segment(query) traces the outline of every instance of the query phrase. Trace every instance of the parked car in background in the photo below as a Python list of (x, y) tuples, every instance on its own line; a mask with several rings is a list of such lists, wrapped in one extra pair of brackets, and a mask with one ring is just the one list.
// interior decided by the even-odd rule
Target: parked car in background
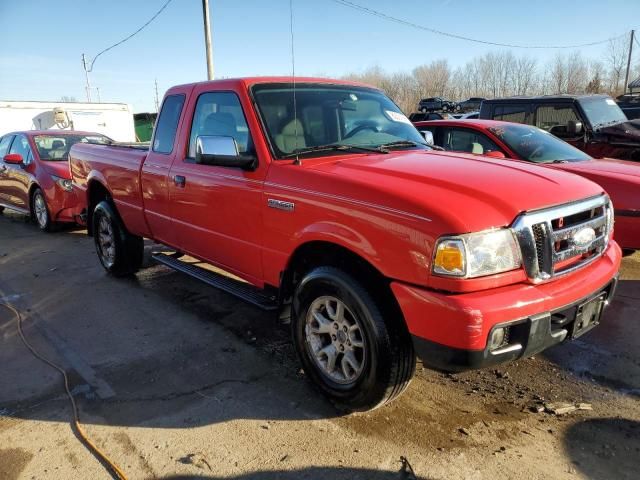
[(447, 100), (441, 97), (432, 97), (423, 99), (419, 102), (418, 111), (423, 113), (430, 112), (434, 112), (441, 111), (445, 112), (457, 110), (457, 105), (454, 101)]
[(621, 95), (616, 98), (616, 101), (621, 109), (629, 120), (640, 119), (640, 94), (624, 94), (626, 95)]
[(486, 98), (480, 97), (471, 97), (464, 101), (458, 103), (460, 110), (464, 112), (479, 111), (482, 103)]
[(435, 112), (421, 113), (423, 112), (415, 112), (410, 114), (408, 118), (412, 122), (431, 120), (438, 120), (444, 118), (442, 114)]
[(471, 112), (465, 113), (460, 116), (460, 119), (478, 119), (479, 117), (479, 113), (478, 111), (475, 111)]
[(8, 101), (0, 100), (0, 136), (13, 131), (42, 130), (57, 130), (99, 133), (120, 142), (135, 142), (134, 119), (130, 105), (122, 103), (96, 103), (62, 102), (18, 101)]
[(629, 120), (613, 99), (606, 95), (550, 95), (533, 97), (514, 97), (482, 101), (479, 118), (521, 123), (537, 126), (562, 139), (591, 156), (597, 158), (608, 157), (636, 161), (640, 161), (640, 120)]
[(109, 138), (96, 133), (68, 131), (26, 131), (9, 133), (0, 137), (0, 212), (7, 208), (30, 216), (35, 219), (40, 229), (47, 231), (53, 230), (57, 223), (75, 222), (76, 218), (77, 197), (73, 191), (68, 159), (71, 146), (77, 143), (88, 143), (107, 144), (112, 142)]
[[(600, 186), (578, 176), (530, 165), (478, 160), (468, 155), (432, 151), (399, 108), (377, 88), (338, 80), (266, 77), (212, 81), (173, 87), (166, 93), (149, 149), (77, 144), (71, 149), (72, 182), (82, 202), (99, 261), (113, 275), (128, 275), (142, 267), (143, 236), (173, 248), (177, 253), (154, 253), (155, 260), (238, 296), (291, 322), (293, 341), (307, 377), (334, 402), (353, 410), (369, 410), (400, 396), (414, 373), (416, 352), (430, 367), (452, 371), (484, 367), (527, 356), (582, 334), (596, 326), (614, 291), (621, 254), (612, 236), (613, 218), (609, 199)], [(244, 280), (237, 281), (179, 258), (185, 253)], [(558, 247), (538, 250), (537, 244), (550, 244)]]
[(631, 250), (640, 249), (640, 163), (611, 159), (595, 159), (545, 131), (532, 126), (496, 121), (477, 120), (473, 121), (458, 121), (445, 120), (416, 123), (418, 130), (429, 130), (433, 135), (435, 144), (449, 151), (464, 152), (495, 157), (503, 157), (535, 163), (554, 169), (567, 171), (587, 178), (601, 185), (612, 199), (616, 214), (615, 235), (616, 240), (624, 249)]

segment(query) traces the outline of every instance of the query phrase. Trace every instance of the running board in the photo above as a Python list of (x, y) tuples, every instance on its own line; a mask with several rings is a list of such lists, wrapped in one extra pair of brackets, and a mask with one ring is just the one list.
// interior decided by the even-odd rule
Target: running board
[(158, 253), (154, 253), (151, 257), (158, 262), (168, 267), (191, 276), (209, 285), (217, 288), (233, 295), (264, 310), (272, 311), (278, 309), (277, 297), (268, 295), (262, 290), (252, 285), (200, 267), (180, 260), (174, 256)]

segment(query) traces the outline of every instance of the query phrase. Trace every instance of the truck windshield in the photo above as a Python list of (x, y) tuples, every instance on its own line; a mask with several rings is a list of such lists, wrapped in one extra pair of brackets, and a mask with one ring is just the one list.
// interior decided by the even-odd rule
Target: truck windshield
[(489, 128), (492, 133), (498, 137), (512, 150), (525, 160), (536, 163), (549, 163), (572, 162), (587, 160), (592, 159), (588, 155), (549, 133), (536, 127), (517, 124), (506, 124)]
[(579, 103), (583, 110), (589, 122), (594, 129), (605, 126), (617, 124), (628, 120), (624, 113), (613, 99), (604, 97), (596, 96), (598, 97), (588, 97), (580, 98)]
[[(353, 152), (364, 153), (391, 148), (428, 149), (424, 139), (407, 118), (390, 99), (377, 90), (361, 87), (340, 85), (300, 83), (296, 85), (296, 113), (294, 117), (294, 105), (293, 88), (291, 84), (260, 84), (253, 87), (252, 92), (269, 139), (277, 158), (286, 158), (298, 152), (302, 155), (335, 155), (349, 151), (353, 146)], [(335, 148), (321, 148), (317, 147), (339, 147)]]
[(105, 136), (96, 134), (90, 135), (64, 135), (49, 134), (45, 135), (35, 135), (34, 141), (37, 148), (40, 160), (47, 161), (65, 161), (69, 159), (69, 153), (71, 146), (77, 143), (84, 143), (101, 144), (106, 145), (112, 143), (112, 140)]

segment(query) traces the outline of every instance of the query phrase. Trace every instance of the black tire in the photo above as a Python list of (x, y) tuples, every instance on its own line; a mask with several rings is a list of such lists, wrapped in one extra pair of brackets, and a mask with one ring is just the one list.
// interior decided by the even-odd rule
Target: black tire
[(31, 211), (33, 220), (35, 221), (40, 230), (47, 232), (52, 232), (56, 230), (57, 224), (52, 221), (48, 205), (46, 201), (46, 198), (43, 192), (40, 188), (36, 188), (33, 192), (31, 198)]
[(128, 233), (114, 207), (109, 201), (101, 201), (93, 211), (94, 241), (98, 258), (107, 272), (117, 277), (131, 275), (138, 271), (142, 265), (144, 250), (144, 243), (142, 238)]
[[(373, 298), (383, 299), (385, 295), (375, 295), (360, 282), (350, 275), (334, 267), (318, 267), (306, 274), (298, 285), (294, 296), (291, 326), (294, 344), (306, 374), (323, 393), (339, 408), (350, 411), (365, 411), (377, 408), (395, 399), (405, 390), (414, 374), (416, 361), (411, 340), (400, 315), (388, 314), (397, 310), (381, 300), (378, 304)], [(309, 339), (306, 328), (312, 328), (306, 318), (314, 318), (312, 306), (326, 298), (335, 298), (342, 301), (349, 316), (356, 318), (360, 326), (362, 349), (360, 374), (348, 385), (328, 377), (327, 370), (318, 364), (317, 356), (312, 351), (317, 343)], [(345, 354), (337, 353), (343, 368)], [(330, 343), (334, 343), (330, 338), (326, 338)]]

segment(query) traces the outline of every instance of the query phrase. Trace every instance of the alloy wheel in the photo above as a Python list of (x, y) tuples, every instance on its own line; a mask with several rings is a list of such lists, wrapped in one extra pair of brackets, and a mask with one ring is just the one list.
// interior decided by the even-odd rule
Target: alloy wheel
[(321, 296), (312, 302), (307, 312), (305, 329), (306, 343), (310, 356), (321, 373), (330, 380), (339, 384), (347, 386), (356, 383), (362, 373), (367, 353), (367, 347), (360, 321), (340, 299), (332, 296)]

